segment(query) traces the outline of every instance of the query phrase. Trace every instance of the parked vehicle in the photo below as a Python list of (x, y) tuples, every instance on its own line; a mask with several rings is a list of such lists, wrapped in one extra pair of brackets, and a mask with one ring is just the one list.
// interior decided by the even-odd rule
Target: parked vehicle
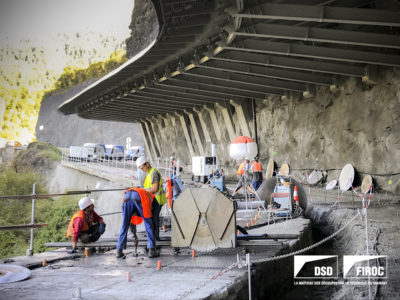
[(124, 157), (124, 147), (120, 145), (106, 145), (105, 148), (106, 149), (105, 156), (106, 159), (115, 160), (115, 159), (122, 160)]
[(131, 160), (136, 161), (137, 158), (141, 156), (144, 156), (144, 146), (135, 146), (133, 147), (132, 147), (126, 151), (125, 158), (127, 160)]
[(70, 146), (69, 151), (69, 159), (72, 160), (81, 160), (79, 161), (88, 160), (93, 160), (94, 148), (78, 146)]
[(89, 143), (85, 143), (83, 147), (85, 148), (92, 149), (93, 149), (93, 152), (92, 159), (96, 161), (105, 159), (105, 157), (106, 149), (104, 144)]

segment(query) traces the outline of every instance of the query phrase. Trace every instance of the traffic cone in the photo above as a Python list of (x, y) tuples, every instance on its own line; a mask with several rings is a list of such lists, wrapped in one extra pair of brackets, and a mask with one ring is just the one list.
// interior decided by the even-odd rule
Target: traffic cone
[(251, 219), (251, 224), (254, 225), (254, 221), (255, 220)]
[(293, 193), (294, 200), (297, 205), (299, 204), (298, 189), (296, 185), (294, 187), (294, 195)]
[(160, 270), (162, 266), (161, 261), (162, 260), (158, 260), (157, 265), (157, 269)]
[(196, 257), (196, 253), (194, 248), (192, 251), (192, 257)]

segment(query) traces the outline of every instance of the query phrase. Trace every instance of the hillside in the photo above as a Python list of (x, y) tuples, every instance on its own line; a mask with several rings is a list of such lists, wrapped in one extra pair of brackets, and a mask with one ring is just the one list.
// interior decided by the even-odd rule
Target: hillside
[[(125, 51), (124, 37), (120, 37), (109, 35), (105, 36), (100, 33), (90, 32), (82, 32), (71, 35), (60, 33), (48, 36), (45, 44), (41, 44), (37, 41), (26, 39), (12, 40), (8, 39), (0, 45), (0, 119), (1, 127), (0, 138), (20, 141), (22, 143), (27, 143), (35, 138), (35, 128), (42, 98), (46, 91), (56, 88), (65, 88), (66, 86), (60, 86), (60, 76), (81, 69), (86, 69), (91, 65), (102, 61), (109, 60), (112, 53), (117, 53), (113, 56), (121, 57), (121, 51)], [(113, 69), (108, 69), (99, 74), (92, 74), (93, 77), (100, 77)], [(58, 79), (59, 86), (55, 86)]]

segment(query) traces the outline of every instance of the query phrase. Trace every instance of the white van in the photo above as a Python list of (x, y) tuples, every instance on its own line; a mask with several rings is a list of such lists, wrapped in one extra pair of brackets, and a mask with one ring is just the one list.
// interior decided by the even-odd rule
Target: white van
[(120, 145), (106, 145), (105, 148), (106, 148), (105, 157), (106, 159), (115, 160), (122, 160), (124, 157), (124, 147)]
[(104, 144), (86, 143), (82, 146), (85, 148), (89, 149), (93, 149), (93, 153), (91, 158), (90, 156), (88, 159), (96, 161), (99, 160), (103, 160), (105, 157), (105, 153), (106, 151), (105, 146)]
[(145, 156), (144, 150), (144, 146), (134, 146), (126, 150), (125, 159), (127, 160), (131, 160), (136, 161), (137, 158), (143, 156)]

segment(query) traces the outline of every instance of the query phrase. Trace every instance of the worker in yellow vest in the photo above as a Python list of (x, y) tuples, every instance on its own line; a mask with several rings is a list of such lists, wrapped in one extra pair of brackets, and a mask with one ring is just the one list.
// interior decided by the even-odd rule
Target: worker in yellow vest
[(151, 166), (149, 162), (144, 156), (137, 158), (136, 163), (137, 167), (145, 173), (146, 173), (146, 177), (143, 185), (145, 190), (153, 194), (159, 204), (158, 208), (153, 212), (154, 228), (154, 234), (156, 240), (160, 240), (159, 235), (159, 214), (161, 210), (161, 206), (167, 203), (166, 196), (164, 191), (162, 177), (160, 172), (156, 169)]
[(87, 197), (82, 197), (79, 202), (79, 206), (80, 210), (75, 213), (71, 219), (68, 226), (67, 233), (67, 237), (72, 237), (72, 249), (67, 253), (71, 254), (76, 253), (77, 243), (78, 239), (83, 243), (96, 242), (105, 231), (105, 224), (103, 220), (94, 210), (94, 200)]

